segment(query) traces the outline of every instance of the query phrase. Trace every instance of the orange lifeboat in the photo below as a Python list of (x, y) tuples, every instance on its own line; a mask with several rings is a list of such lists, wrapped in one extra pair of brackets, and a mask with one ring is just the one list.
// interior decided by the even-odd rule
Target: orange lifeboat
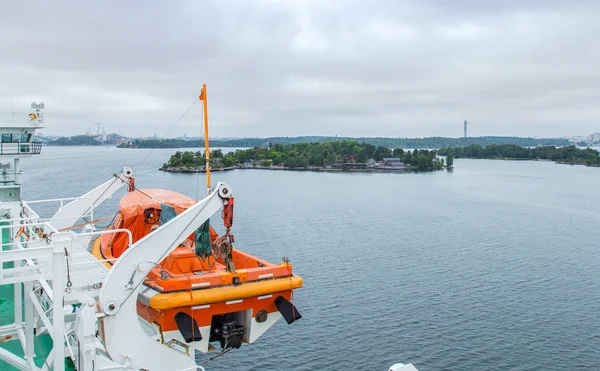
[[(175, 346), (207, 352), (216, 350), (215, 344), (220, 343), (220, 349), (237, 348), (244, 343), (253, 343), (282, 316), (290, 324), (302, 317), (293, 304), (293, 290), (302, 287), (302, 278), (292, 274), (292, 266), (286, 258), (281, 264), (273, 264), (236, 249), (229, 243), (229, 250), (220, 246), (234, 239), (228, 232), (233, 220), (233, 198), (229, 208), (225, 207), (222, 214), (227, 232), (225, 236), (219, 236), (212, 227), (207, 228), (204, 241), (198, 237), (198, 232), (188, 237), (147, 275), (137, 303), (138, 313), (142, 321), (157, 340)], [(165, 214), (174, 212), (178, 214), (195, 204), (196, 200), (176, 192), (157, 189), (131, 190), (120, 200), (119, 211), (108, 229), (125, 229), (130, 230), (133, 244), (165, 223)], [(92, 254), (109, 267), (129, 248), (129, 236), (125, 233), (104, 234), (93, 242)], [(202, 244), (209, 249), (196, 249)]]

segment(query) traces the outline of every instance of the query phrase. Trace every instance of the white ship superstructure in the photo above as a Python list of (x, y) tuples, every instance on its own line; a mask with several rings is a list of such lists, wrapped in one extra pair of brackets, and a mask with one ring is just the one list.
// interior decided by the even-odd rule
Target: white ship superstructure
[[(212, 188), (210, 194), (147, 237), (130, 246), (110, 270), (87, 251), (91, 239), (102, 234), (132, 233), (125, 229), (97, 231), (91, 223), (82, 229), (76, 224), (85, 219), (93, 221), (95, 208), (131, 179), (133, 173), (131, 169), (125, 168), (102, 185), (77, 198), (28, 201), (21, 200), (21, 181), (20, 158), (41, 154), (42, 143), (32, 141), (35, 131), (42, 127), (42, 105), (36, 105), (27, 123), (4, 123), (0, 130), (2, 141), (0, 148), (2, 171), (0, 186), (0, 225), (4, 238), (3, 249), (0, 253), (0, 285), (12, 285), (14, 292), (14, 308), (9, 318), (0, 325), (0, 338), (4, 346), (10, 342), (20, 342), (20, 351), (8, 351), (16, 347), (0, 347), (0, 360), (19, 370), (56, 370), (75, 369), (84, 371), (101, 370), (197, 370), (203, 368), (195, 364), (194, 353), (185, 344), (165, 343), (148, 335), (138, 320), (136, 302), (145, 276), (160, 258), (179, 245), (179, 238), (190, 234), (216, 212), (221, 210), (232, 193), (228, 185), (219, 182)], [(53, 218), (43, 219), (33, 210), (38, 203), (52, 203), (58, 207)], [(51, 348), (41, 351), (38, 338), (50, 335), (52, 342)], [(35, 364), (42, 357), (42, 365)]]

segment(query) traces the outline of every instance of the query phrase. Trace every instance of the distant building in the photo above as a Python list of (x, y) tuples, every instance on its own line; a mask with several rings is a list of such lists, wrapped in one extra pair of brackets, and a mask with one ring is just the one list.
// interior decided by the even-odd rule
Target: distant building
[(340, 167), (343, 169), (364, 169), (368, 167), (368, 164), (366, 163), (351, 162), (349, 163), (334, 164), (335, 167)]
[(400, 158), (383, 158), (383, 164), (381, 165), (388, 167), (402, 167), (406, 165), (401, 161), (401, 159)]
[(593, 133), (588, 136), (588, 142), (591, 143), (600, 143), (600, 133)]
[(464, 121), (464, 138), (467, 138), (467, 129), (468, 123), (466, 119)]
[(350, 163), (355, 163), (357, 161), (358, 157), (355, 155), (347, 155), (349, 156), (345, 156), (345, 162)]

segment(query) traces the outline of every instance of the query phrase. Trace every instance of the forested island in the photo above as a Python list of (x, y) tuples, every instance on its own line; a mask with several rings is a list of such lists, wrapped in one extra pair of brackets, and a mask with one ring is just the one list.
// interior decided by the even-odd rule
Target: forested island
[[(439, 170), (453, 165), (453, 157), (449, 156), (445, 159), (436, 156), (436, 152), (432, 150), (414, 150), (410, 151), (399, 148), (393, 149), (386, 147), (351, 141), (342, 140), (319, 143), (277, 144), (272, 144), (268, 147), (255, 147), (247, 149), (233, 151), (225, 154), (220, 150), (213, 150), (210, 155), (211, 159), (210, 166), (212, 170), (219, 169), (248, 168), (294, 170), (338, 171), (428, 171)], [(205, 164), (204, 156), (200, 151), (194, 152), (187, 151), (183, 152), (177, 151), (159, 170), (175, 172), (193, 172), (202, 171)]]
[[(250, 138), (219, 140), (210, 140), (210, 147), (264, 147), (270, 144), (280, 144), (285, 145), (307, 143), (322, 143), (336, 141), (349, 141), (391, 148), (414, 148), (435, 149), (451, 147), (467, 146), (477, 144), (484, 146), (495, 144), (514, 144), (527, 147), (540, 145), (549, 146), (566, 146), (571, 143), (566, 139), (560, 138), (530, 138), (493, 136), (458, 138), (437, 137), (419, 138), (402, 138), (368, 137), (357, 138), (345, 137), (303, 136), (301, 137), (284, 137)], [(120, 144), (118, 148), (194, 148), (203, 147), (203, 140), (188, 140), (180, 138), (176, 139), (148, 140), (133, 140), (126, 144)]]
[(552, 146), (542, 146), (530, 148), (516, 145), (497, 145), (493, 144), (488, 146), (474, 145), (463, 147), (451, 147), (438, 150), (437, 154), (444, 156), (448, 155), (457, 158), (496, 159), (527, 160), (536, 160), (540, 159), (547, 160), (552, 160), (559, 163), (570, 164), (578, 164), (590, 166), (600, 166), (600, 152), (590, 148), (582, 149), (572, 146), (561, 147), (559, 148)]
[(78, 135), (76, 136), (59, 138), (53, 141), (46, 141), (47, 145), (54, 146), (97, 146), (102, 145), (102, 142), (97, 140), (94, 136), (84, 135)]

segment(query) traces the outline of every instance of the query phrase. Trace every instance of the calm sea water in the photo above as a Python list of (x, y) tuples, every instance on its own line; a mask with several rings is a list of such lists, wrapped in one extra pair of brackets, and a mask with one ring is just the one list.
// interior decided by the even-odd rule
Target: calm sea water
[[(600, 369), (600, 197), (598, 193), (600, 169), (541, 162), (516, 162), (477, 160), (455, 160), (455, 171), (420, 174), (342, 174), (241, 170), (213, 174), (213, 179), (230, 183), (236, 196), (235, 234), (238, 247), (273, 262), (289, 256), (296, 272), (304, 278), (304, 288), (296, 292), (295, 303), (305, 318), (290, 326), (281, 321), (256, 344), (232, 352), (207, 364), (207, 370), (385, 370), (395, 362), (412, 362), (421, 370), (527, 370)], [(156, 171), (175, 150), (121, 150), (114, 148), (44, 148), (42, 156), (23, 161), (26, 200), (75, 196), (107, 180), (124, 166), (135, 167), (138, 188), (168, 188), (195, 197), (203, 192), (203, 179), (194, 174), (173, 174)], [(113, 197), (97, 214), (113, 214), (120, 197)]]

